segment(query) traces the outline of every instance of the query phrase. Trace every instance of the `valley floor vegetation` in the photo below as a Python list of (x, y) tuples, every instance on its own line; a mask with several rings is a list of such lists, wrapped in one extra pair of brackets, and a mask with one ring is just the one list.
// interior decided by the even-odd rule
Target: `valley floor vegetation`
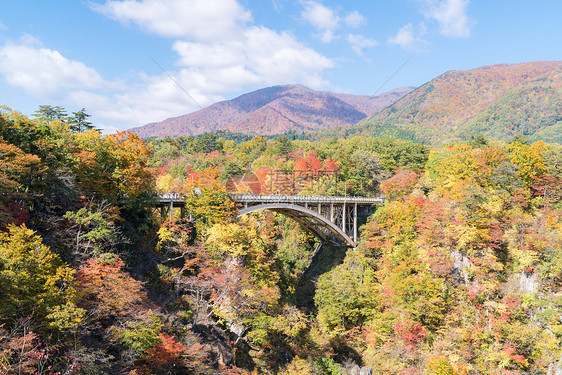
[[(83, 109), (70, 115), (61, 107), (41, 106), (31, 119), (4, 106), (0, 111), (0, 374), (358, 374), (361, 368), (376, 374), (553, 374), (562, 372), (562, 146), (516, 138), (509, 142), (496, 142), (477, 135), (470, 142), (431, 147), (393, 138), (360, 137), (314, 141), (241, 136), (228, 133), (146, 140), (126, 132), (104, 135), (94, 129)], [(268, 211), (237, 218), (237, 206), (227, 197), (229, 193), (385, 196), (386, 200), (361, 228), (361, 242), (357, 249), (323, 248), (315, 255), (318, 239), (291, 220)], [(188, 215), (164, 218), (154, 209), (158, 192), (185, 195)]]

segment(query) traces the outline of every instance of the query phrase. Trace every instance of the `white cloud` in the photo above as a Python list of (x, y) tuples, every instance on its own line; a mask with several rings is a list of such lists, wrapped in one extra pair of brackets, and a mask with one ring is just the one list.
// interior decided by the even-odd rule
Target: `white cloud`
[(422, 3), (423, 6), (422, 13), (428, 18), (436, 20), (439, 24), (441, 34), (450, 37), (467, 38), (470, 34), (470, 21), (466, 13), (470, 0), (423, 0)]
[(180, 57), (178, 64), (183, 66), (200, 67), (222, 67), (237, 64), (245, 59), (244, 52), (232, 44), (228, 45), (221, 43), (211, 44), (195, 42), (191, 42), (178, 40), (174, 43), (172, 48)]
[(283, 4), (283, 0), (270, 0), (273, 7), (275, 11), (280, 12), (284, 9)]
[(249, 65), (259, 76), (264, 78), (269, 84), (277, 84), (283, 82), (301, 82), (314, 88), (326, 87), (327, 83), (321, 79), (321, 72), (326, 69), (334, 66), (333, 61), (323, 56), (312, 49), (302, 46), (290, 33), (284, 33), (278, 34), (268, 29), (261, 27), (256, 27), (248, 30), (247, 34), (249, 50), (254, 52), (250, 55)]
[[(317, 1), (309, 0), (304, 3), (304, 8), (301, 13), (301, 17), (315, 27), (317, 31), (316, 36), (324, 43), (330, 43), (340, 37), (336, 32), (344, 26), (351, 28), (360, 28), (365, 22), (365, 18), (357, 11), (353, 11), (344, 16), (340, 16), (337, 11), (328, 7)], [(352, 49), (357, 52), (356, 46), (352, 44)]]
[[(397, 34), (387, 39), (388, 44), (397, 45), (406, 50), (415, 51), (419, 50), (429, 43), (415, 33), (413, 25), (410, 23), (408, 23), (399, 30)], [(423, 25), (421, 28), (423, 34)]]
[(32, 46), (42, 46), (42, 44), (40, 40), (33, 36), (29, 34), (23, 34), (19, 39), (20, 43), (25, 45)]
[(180, 41), (174, 43), (173, 48), (180, 58), (178, 63), (181, 68), (181, 77), (183, 84), (191, 88), (198, 88), (203, 92), (211, 91), (217, 93), (223, 94), (229, 91), (236, 91), (248, 86), (279, 84), (291, 82), (298, 82), (318, 88), (327, 87), (327, 82), (320, 78), (323, 71), (334, 66), (334, 62), (300, 43), (291, 33), (279, 33), (264, 27), (255, 26), (247, 28), (237, 40), (232, 40), (214, 44), (195, 43)]
[(331, 43), (336, 37), (333, 30), (325, 30), (318, 35), (320, 39), (323, 43)]
[(323, 31), (328, 30), (332, 30), (332, 31), (338, 27), (340, 21), (338, 16), (334, 10), (329, 8), (318, 2), (314, 1), (307, 1), (304, 9), (301, 14), (302, 17), (312, 25), (318, 29)]
[(374, 47), (379, 45), (379, 42), (373, 39), (366, 38), (365, 36), (358, 34), (349, 34), (347, 37), (348, 42), (351, 44), (352, 48), (358, 55), (363, 56), (363, 49), (368, 48)]
[[(176, 38), (172, 47), (179, 57), (176, 65), (181, 69), (174, 75), (188, 88), (212, 95), (220, 95), (247, 87), (275, 83), (300, 82), (304, 84), (313, 83), (317, 86), (326, 82), (320, 78), (322, 71), (334, 65), (332, 61), (302, 44), (290, 33), (280, 33), (264, 27), (253, 25), (250, 13), (235, 0), (168, 0), (164, 3), (160, 0), (121, 1), (109, 0), (103, 5), (93, 5), (94, 9), (122, 23), (134, 22), (145, 30), (163, 36)], [(334, 36), (329, 31), (338, 24), (339, 18), (335, 12), (317, 2), (309, 1), (307, 6), (310, 12), (306, 14), (309, 21), (325, 32), (324, 39), (328, 42)], [(358, 20), (358, 15), (354, 15), (352, 19)]]
[(21, 88), (30, 94), (44, 98), (60, 98), (66, 90), (80, 89), (95, 90), (110, 88), (115, 88), (116, 83), (106, 81), (93, 69), (80, 62), (67, 59), (57, 51), (26, 44), (6, 44), (0, 48), (0, 73), (4, 75), (7, 82), (12, 86)]
[(175, 38), (185, 38), (203, 41), (214, 41), (236, 36), (252, 18), (250, 12), (242, 7), (236, 0), (167, 0), (163, 2), (159, 0), (127, 0), (121, 1), (111, 0), (103, 4), (93, 4), (91, 8), (121, 23), (134, 23), (146, 31), (161, 36)]
[(96, 126), (110, 131), (129, 128), (192, 112), (221, 100), (228, 94), (277, 84), (300, 83), (316, 89), (322, 89), (331, 86), (323, 77), (323, 72), (335, 65), (334, 61), (306, 46), (289, 32), (278, 32), (252, 23), (251, 14), (234, 0), (169, 0), (165, 1), (147, 0), (111, 0), (102, 5), (91, 5), (99, 12), (122, 23), (137, 24), (142, 30), (162, 36), (174, 38), (172, 49), (178, 58), (172, 68), (165, 66), (167, 73), (148, 75), (140, 72), (135, 76), (128, 72), (129, 82), (117, 82), (106, 80), (93, 68), (82, 62), (70, 59), (57, 51), (43, 47), (40, 41), (30, 35), (25, 35), (16, 43), (0, 44), (0, 74), (10, 86), (21, 89), (42, 102), (65, 106), (70, 112), (75, 108), (86, 108)]
[(398, 45), (405, 49), (413, 46), (415, 38), (413, 28), (411, 22), (401, 28), (395, 36), (389, 38), (388, 41), (389, 44)]
[[(190, 96), (199, 104), (195, 103), (177, 87), (176, 83), (166, 76), (148, 76), (141, 74), (139, 83), (128, 87), (124, 90), (108, 94), (101, 94), (89, 91), (74, 91), (69, 93), (66, 99), (65, 105), (79, 107), (85, 107), (88, 112), (94, 115), (91, 120), (96, 126), (108, 132), (125, 129), (163, 120), (167, 118), (192, 112), (199, 109), (198, 104), (205, 106), (224, 99), (219, 95), (214, 95), (187, 88)], [(182, 80), (181, 76), (175, 78), (178, 82)]]
[(364, 24), (365, 23), (365, 19), (360, 13), (356, 11), (351, 12), (345, 16), (344, 21), (347, 26), (353, 28), (358, 28)]
[(63, 56), (60, 52), (42, 47), (37, 39), (27, 35), (20, 39), (33, 44), (16, 44), (10, 43), (0, 47), (0, 73), (10, 86), (21, 89), (41, 102), (65, 106), (71, 111), (76, 108), (86, 108), (87, 112), (93, 115), (92, 120), (96, 126), (111, 133), (118, 128), (124, 129), (169, 117), (172, 114), (182, 114), (198, 109), (184, 94), (178, 94), (178, 87), (166, 76), (152, 78), (141, 76), (141, 84), (128, 86), (120, 82), (107, 81), (94, 69), (80, 62), (71, 60)]
[[(141, 74), (139, 83), (129, 86), (123, 90), (110, 93), (100, 93), (84, 90), (77, 90), (69, 92), (64, 101), (65, 106), (80, 108), (85, 107), (88, 113), (93, 114), (92, 121), (96, 127), (100, 128), (107, 132), (112, 132), (163, 120), (167, 118), (191, 112), (199, 109), (198, 105), (193, 102), (185, 93), (181, 92), (173, 81), (166, 76), (148, 76)], [(190, 95), (200, 103), (205, 106), (223, 98), (219, 96), (212, 97), (202, 95), (190, 89)]]

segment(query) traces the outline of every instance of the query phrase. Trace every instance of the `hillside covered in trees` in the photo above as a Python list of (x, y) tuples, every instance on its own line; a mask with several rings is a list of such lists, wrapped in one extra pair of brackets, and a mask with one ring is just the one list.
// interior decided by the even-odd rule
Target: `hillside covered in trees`
[(289, 131), (308, 132), (338, 126), (350, 126), (390, 105), (413, 89), (413, 87), (400, 88), (373, 97), (365, 96), (316, 91), (300, 85), (284, 85), (265, 88), (245, 94), (233, 99), (217, 103), (196, 112), (131, 129), (129, 130), (143, 138), (168, 136), (172, 137), (194, 135), (223, 130), (254, 135), (266, 135), (279, 134)]
[(269, 136), (286, 132), (304, 134), (301, 138), (321, 140), (335, 136), (339, 137), (370, 136), (394, 137), (426, 144), (440, 145), (452, 142), (467, 142), (479, 134), (496, 141), (507, 141), (518, 135), (527, 137), (530, 141), (561, 142), (562, 100), (562, 62), (546, 61), (515, 64), (506, 64), (487, 66), (471, 70), (446, 72), (416, 89), (409, 87), (394, 90), (376, 97), (358, 96), (314, 91), (298, 85), (276, 86), (255, 91), (229, 101), (220, 102), (197, 112), (132, 129), (142, 138), (154, 137), (199, 135), (220, 130), (253, 135)]
[(493, 65), (465, 71), (451, 71), (443, 74), (416, 89), (400, 100), (351, 128), (334, 130), (334, 135), (338, 132), (349, 135), (394, 136), (431, 144), (442, 144), (450, 142), (466, 141), (481, 133), (490, 139), (507, 141), (517, 135), (523, 135), (532, 140), (542, 140), (546, 142), (562, 142), (562, 62), (547, 61), (516, 64)]
[[(93, 129), (84, 110), (69, 115), (60, 107), (42, 106), (33, 119), (3, 107), (0, 118), (0, 374), (358, 374), (360, 369), (377, 374), (553, 374), (562, 370), (562, 146), (516, 137), (504, 143), (478, 135), (468, 142), (431, 147), (399, 139), (359, 136), (347, 139), (330, 138), (320, 141), (254, 138), (237, 142), (212, 134), (144, 141), (131, 132), (103, 135)], [(227, 192), (373, 196), (384, 195), (387, 199), (361, 229), (361, 243), (356, 250), (328, 246), (314, 253), (318, 240), (290, 219), (267, 211), (236, 219), (237, 210)], [(157, 192), (175, 192), (186, 197), (188, 217), (163, 218), (153, 209)]]

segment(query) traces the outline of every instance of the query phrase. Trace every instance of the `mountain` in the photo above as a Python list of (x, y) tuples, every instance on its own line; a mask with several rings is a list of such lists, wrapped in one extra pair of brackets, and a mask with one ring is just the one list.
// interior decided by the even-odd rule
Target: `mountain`
[(412, 90), (414, 87), (404, 87), (374, 97), (332, 93), (316, 91), (299, 85), (284, 85), (265, 88), (242, 95), (234, 99), (217, 103), (196, 112), (131, 129), (142, 138), (153, 137), (192, 135), (221, 130), (258, 135), (279, 134), (290, 130), (301, 131), (312, 131), (339, 126), (351, 126), (391, 104)]
[[(517, 135), (523, 135), (533, 141), (538, 140), (562, 143), (562, 62), (539, 62), (493, 65), (465, 71), (452, 71), (445, 73), (416, 89), (386, 108), (354, 126), (341, 130), (344, 135), (360, 135), (393, 136), (428, 143), (439, 144), (470, 139), (480, 133), (493, 140), (508, 140)], [(338, 134), (339, 129), (333, 129), (322, 133), (329, 135)]]

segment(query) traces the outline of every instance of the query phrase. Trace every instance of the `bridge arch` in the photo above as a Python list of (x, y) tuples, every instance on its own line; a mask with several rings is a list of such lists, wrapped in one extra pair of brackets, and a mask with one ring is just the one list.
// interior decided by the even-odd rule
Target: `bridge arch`
[(322, 240), (326, 242), (328, 241), (328, 235), (319, 229), (319, 226), (324, 228), (330, 233), (334, 235), (343, 242), (351, 247), (355, 247), (356, 244), (351, 237), (347, 235), (344, 231), (332, 222), (322, 215), (305, 207), (293, 204), (285, 203), (268, 203), (248, 207), (240, 210), (238, 215), (239, 217), (256, 211), (267, 210), (280, 213), (296, 221), (305, 227)]

